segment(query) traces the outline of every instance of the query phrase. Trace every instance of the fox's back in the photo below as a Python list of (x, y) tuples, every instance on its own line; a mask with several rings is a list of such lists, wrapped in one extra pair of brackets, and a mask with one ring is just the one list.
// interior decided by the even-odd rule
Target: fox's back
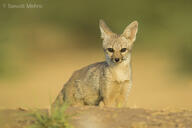
[(99, 94), (100, 93), (99, 89), (101, 85), (102, 87), (104, 83), (106, 78), (106, 72), (108, 65), (106, 62), (97, 62), (99, 63), (95, 63), (80, 69), (80, 70), (75, 71), (69, 80), (64, 86), (64, 90), (63, 90), (65, 95), (64, 98), (64, 100), (70, 99), (69, 103), (70, 102), (72, 102), (75, 100), (77, 100), (81, 102), (78, 104), (88, 104), (95, 105), (99, 103), (100, 99), (101, 98)]

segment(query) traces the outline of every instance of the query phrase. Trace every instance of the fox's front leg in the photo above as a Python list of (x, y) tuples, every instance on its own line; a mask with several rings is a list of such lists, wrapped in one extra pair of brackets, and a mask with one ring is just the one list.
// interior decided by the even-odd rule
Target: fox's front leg
[(132, 84), (130, 81), (125, 81), (122, 85), (122, 86), (119, 97), (117, 99), (117, 103), (118, 107), (127, 107), (128, 102), (128, 98)]
[(112, 87), (113, 89), (112, 84), (108, 84), (102, 87), (101, 88), (101, 95), (103, 100), (101, 102), (100, 100), (99, 106), (102, 106), (115, 107), (115, 95), (111, 94), (113, 93), (112, 90), (113, 92)]

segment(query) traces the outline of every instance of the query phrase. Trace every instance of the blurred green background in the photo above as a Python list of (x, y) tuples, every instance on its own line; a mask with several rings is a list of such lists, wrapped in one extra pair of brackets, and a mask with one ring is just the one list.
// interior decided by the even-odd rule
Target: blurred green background
[[(175, 85), (175, 80), (178, 85), (191, 85), (192, 61), (192, 1), (188, 0), (177, 0), (173, 1), (169, 0), (113, 0), (69, 0), (56, 1), (46, 0), (1, 0), (0, 3), (0, 88), (5, 93), (1, 93), (1, 97), (8, 96), (11, 92), (13, 97), (18, 94), (25, 94), (23, 88), (34, 88), (35, 84), (39, 87), (48, 89), (43, 97), (47, 99), (45, 103), (41, 101), (35, 103), (27, 102), (24, 105), (44, 106), (48, 104), (47, 94), (55, 97), (65, 81), (69, 78), (70, 74), (76, 69), (91, 63), (104, 59), (102, 48), (98, 23), (99, 19), (104, 19), (108, 25), (114, 32), (121, 33), (128, 24), (135, 20), (139, 21), (139, 29), (136, 42), (134, 48), (133, 60), (135, 65), (135, 81), (142, 81), (143, 78), (150, 69), (157, 74), (157, 80), (150, 85), (159, 83), (159, 86), (162, 86), (162, 77), (164, 82), (170, 86)], [(10, 107), (20, 105), (26, 101), (22, 98), (19, 103), (14, 100), (1, 98), (0, 103), (5, 107)], [(10, 8), (9, 5), (19, 5), (28, 3), (41, 5), (43, 8)], [(165, 64), (165, 71), (161, 74), (157, 65)], [(153, 74), (147, 76), (149, 81), (153, 81), (155, 75)], [(56, 89), (53, 94), (49, 94), (54, 84)], [(32, 99), (33, 94), (27, 94)], [(41, 102), (43, 105), (36, 105)], [(138, 62), (142, 66), (137, 66)], [(141, 75), (141, 79), (136, 76)], [(166, 77), (171, 75), (171, 79)], [(51, 78), (55, 80), (50, 82)], [(19, 91), (15, 90), (20, 87)], [(39, 91), (39, 95), (43, 92)], [(37, 75), (37, 78), (32, 78)], [(151, 84), (146, 82), (146, 85)]]

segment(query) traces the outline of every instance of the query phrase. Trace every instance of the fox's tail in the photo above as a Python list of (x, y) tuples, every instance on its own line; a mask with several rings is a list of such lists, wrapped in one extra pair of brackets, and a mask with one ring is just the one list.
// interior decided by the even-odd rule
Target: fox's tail
[(58, 96), (56, 97), (55, 101), (51, 104), (51, 108), (56, 108), (54, 107), (59, 106), (63, 104), (65, 99), (64, 91), (64, 87), (60, 92)]

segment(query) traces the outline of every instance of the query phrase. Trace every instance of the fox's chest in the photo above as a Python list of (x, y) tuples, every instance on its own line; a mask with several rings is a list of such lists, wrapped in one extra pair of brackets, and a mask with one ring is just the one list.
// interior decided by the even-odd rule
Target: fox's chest
[(125, 81), (130, 80), (130, 74), (129, 76), (130, 72), (129, 74), (130, 70), (128, 66), (124, 67), (122, 66), (118, 66), (120, 67), (114, 67), (111, 71), (111, 76), (113, 81), (116, 81), (120, 83), (120, 82), (124, 82)]

